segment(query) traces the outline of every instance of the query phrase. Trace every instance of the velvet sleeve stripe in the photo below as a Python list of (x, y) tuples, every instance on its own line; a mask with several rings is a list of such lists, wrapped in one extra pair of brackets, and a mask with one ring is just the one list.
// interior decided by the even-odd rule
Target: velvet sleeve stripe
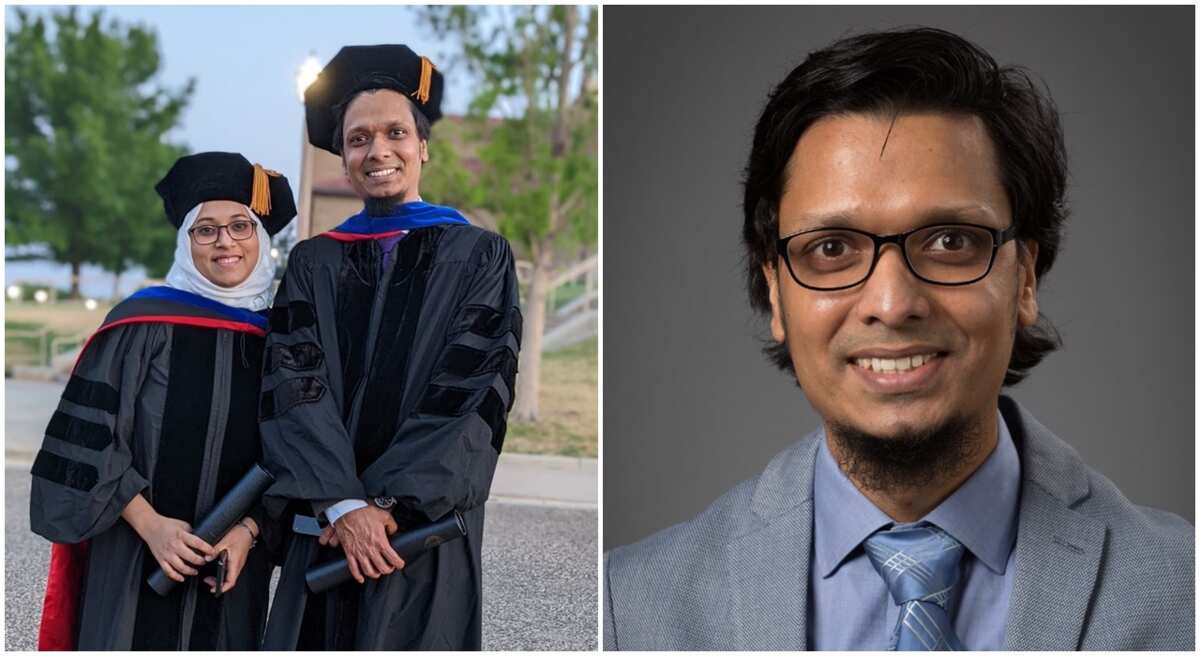
[(512, 390), (517, 364), (517, 354), (507, 345), (503, 345), (490, 353), (462, 344), (455, 344), (447, 349), (441, 370), (452, 375), (464, 378), (490, 373), (499, 373), (504, 379), (507, 386)]
[(302, 403), (313, 403), (319, 401), (326, 392), (326, 387), (318, 378), (308, 377), (287, 379), (275, 388), (263, 392), (261, 397), (259, 421), (271, 419)]
[(507, 405), (494, 388), (487, 388), (482, 400), (477, 406), (471, 402), (479, 391), (448, 386), (431, 385), (419, 408), (418, 413), (455, 417), (462, 416), (473, 410), (487, 423), (492, 432), (491, 445), (499, 453), (505, 436)]
[(74, 374), (70, 379), (63, 393), (63, 398), (77, 405), (101, 410), (112, 415), (116, 415), (119, 408), (119, 393), (115, 388), (107, 383), (88, 380)]
[(274, 307), (270, 314), (270, 326), (271, 332), (281, 334), (289, 334), (295, 330), (311, 327), (316, 324), (316, 313), (312, 304), (304, 301), (292, 301), (286, 305)]
[(501, 312), (487, 306), (474, 305), (463, 308), (459, 326), (465, 326), (465, 330), (483, 337), (494, 338), (500, 337), (506, 332), (511, 332), (515, 337), (519, 346), (522, 334), (523, 319), (519, 309), (515, 307), (511, 308), (506, 312)]
[(303, 342), (292, 345), (276, 343), (269, 346), (266, 357), (265, 375), (273, 373), (282, 367), (295, 371), (307, 371), (317, 369), (324, 361), (324, 353), (315, 342)]
[(95, 487), (99, 476), (97, 468), (92, 465), (68, 459), (43, 449), (38, 453), (31, 471), (32, 475), (68, 487), (85, 492), (89, 492)]
[(510, 404), (506, 405), (494, 389), (489, 388), (482, 403), (478, 406), (477, 413), (488, 425), (492, 434), (491, 445), (498, 455), (501, 451), (507, 428), (506, 419)]
[(46, 435), (76, 445), (95, 451), (102, 451), (114, 442), (112, 431), (108, 426), (65, 414), (61, 411), (56, 411), (46, 429)]

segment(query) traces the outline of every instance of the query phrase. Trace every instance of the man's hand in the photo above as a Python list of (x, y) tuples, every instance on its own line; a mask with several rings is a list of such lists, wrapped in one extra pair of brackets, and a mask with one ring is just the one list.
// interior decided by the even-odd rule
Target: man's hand
[(404, 567), (405, 563), (388, 542), (388, 537), (398, 531), (398, 526), (390, 512), (373, 506), (368, 506), (345, 513), (334, 523), (332, 535), (328, 538), (323, 534), (321, 538), (322, 544), (341, 545), (346, 556), (351, 574), (360, 585), (365, 582), (364, 575), (373, 579), (390, 574)]

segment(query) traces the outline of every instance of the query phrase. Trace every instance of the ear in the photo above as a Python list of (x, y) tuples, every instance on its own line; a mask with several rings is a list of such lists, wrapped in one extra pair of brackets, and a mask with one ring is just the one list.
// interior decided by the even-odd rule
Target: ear
[(771, 312), (770, 328), (773, 339), (779, 343), (784, 343), (786, 339), (786, 333), (784, 327), (784, 318), (782, 309), (779, 299), (779, 288), (777, 267), (772, 264), (764, 264), (762, 270), (768, 289)]
[(1038, 252), (1038, 245), (1036, 241), (1029, 240), (1020, 244), (1018, 252), (1020, 270), (1019, 279), (1019, 291), (1017, 304), (1018, 314), (1018, 322), (1021, 327), (1028, 327), (1036, 323), (1038, 317), (1037, 280), (1035, 269)]
[(425, 163), (429, 161), (428, 143), (427, 140), (420, 140), (420, 158), (422, 163)]

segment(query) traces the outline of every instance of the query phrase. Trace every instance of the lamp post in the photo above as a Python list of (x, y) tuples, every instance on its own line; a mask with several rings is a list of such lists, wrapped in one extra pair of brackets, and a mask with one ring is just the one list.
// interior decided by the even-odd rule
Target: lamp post
[[(300, 204), (297, 231), (298, 240), (308, 238), (311, 224), (312, 195), (311, 184), (313, 161), (313, 148), (309, 143), (305, 118), (302, 117), (302, 149), (301, 172), (299, 195)], [(296, 77), (296, 90), (299, 101), (303, 103), (305, 90), (316, 80), (322, 68), (321, 64), (314, 55), (310, 54), (299, 67)]]

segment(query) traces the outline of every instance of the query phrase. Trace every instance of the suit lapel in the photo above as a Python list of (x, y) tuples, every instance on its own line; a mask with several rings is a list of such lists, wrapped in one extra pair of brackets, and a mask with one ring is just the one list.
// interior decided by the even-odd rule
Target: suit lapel
[(809, 576), (812, 547), (812, 475), (817, 443), (815, 436), (811, 436), (775, 457), (760, 478), (751, 501), (752, 521), (747, 522), (750, 530), (726, 544), (730, 588), (732, 644), (744, 650), (802, 650), (806, 648)]
[(1077, 650), (1104, 551), (1106, 528), (1103, 522), (1083, 516), (1070, 508), (1088, 495), (1090, 490), (1085, 469), (1076, 452), (1009, 399), (1001, 396), (1001, 409), (1021, 453), (1022, 485), (1014, 576), (1006, 628), (1006, 648), (1012, 650)]

